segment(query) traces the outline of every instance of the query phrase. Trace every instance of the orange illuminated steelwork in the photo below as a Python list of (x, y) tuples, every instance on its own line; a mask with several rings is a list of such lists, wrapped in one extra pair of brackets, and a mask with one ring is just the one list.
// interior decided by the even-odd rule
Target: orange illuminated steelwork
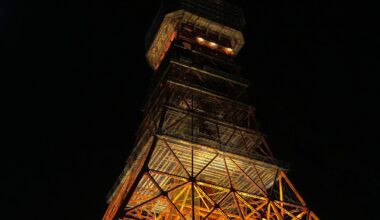
[[(185, 8), (190, 0), (181, 0), (183, 8), (164, 14), (159, 25), (151, 29), (155, 34), (147, 49), (147, 60), (155, 71), (153, 87), (144, 109), (144, 118), (138, 130), (135, 146), (118, 181), (108, 198), (109, 206), (102, 220), (150, 219), (197, 220), (205, 219), (270, 220), (317, 220), (318, 218), (309, 208), (286, 174), (287, 170), (286, 165), (274, 158), (263, 134), (256, 129), (254, 107), (246, 103), (249, 99), (246, 92), (249, 82), (240, 76), (240, 68), (232, 62), (244, 43), (241, 31), (235, 25), (221, 20), (212, 20), (213, 16), (201, 16), (202, 13), (214, 13), (210, 11), (195, 13), (193, 8)], [(216, 0), (221, 8), (215, 10), (233, 10), (234, 14), (239, 14), (238, 8), (222, 1)], [(207, 8), (216, 1), (208, 0), (192, 0), (197, 4)]]

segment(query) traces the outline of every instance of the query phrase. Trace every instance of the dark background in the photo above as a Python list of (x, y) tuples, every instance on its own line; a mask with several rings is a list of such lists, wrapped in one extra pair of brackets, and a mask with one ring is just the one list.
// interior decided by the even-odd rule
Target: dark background
[[(160, 1), (109, 1), (103, 0), (79, 1), (14, 1), (1, 5), (1, 36), (4, 50), (3, 69), (6, 76), (11, 76), (14, 83), (4, 94), (9, 99), (12, 125), (8, 130), (17, 131), (12, 143), (18, 144), (7, 145), (3, 179), (8, 184), (1, 198), (10, 206), (4, 211), (15, 219), (101, 219), (106, 207), (106, 195), (122, 170), (125, 161), (133, 146), (134, 133), (142, 116), (142, 109), (152, 71), (146, 64), (144, 39)], [(268, 140), (276, 157), (290, 163), (291, 169), (289, 176), (310, 207), (323, 219), (353, 219), (376, 216), (375, 199), (379, 190), (375, 151), (378, 126), (374, 121), (378, 84), (374, 76), (378, 71), (375, 66), (375, 34), (366, 30), (377, 28), (369, 24), (374, 13), (363, 11), (359, 6), (354, 14), (348, 13), (344, 4), (333, 1), (300, 1), (266, 0), (244, 1), (231, 1), (237, 3), (245, 10), (247, 24), (244, 31), (246, 43), (237, 60), (243, 67), (243, 76), (251, 81), (249, 94), (257, 109), (257, 118), (262, 131), (268, 135)]]

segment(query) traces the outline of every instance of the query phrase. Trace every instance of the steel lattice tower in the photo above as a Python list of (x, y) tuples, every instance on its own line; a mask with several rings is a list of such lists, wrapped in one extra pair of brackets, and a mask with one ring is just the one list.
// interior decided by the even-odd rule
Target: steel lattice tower
[(123, 219), (245, 219), (305, 219), (310, 220), (319, 218), (308, 207), (286, 175), (287, 169), (280, 161), (274, 159), (263, 134), (255, 129), (254, 107), (248, 104), (246, 89), (249, 82), (240, 76), (240, 68), (234, 62), (234, 58), (245, 43), (241, 32), (245, 22), (241, 9), (222, 0), (178, 0), (165, 2), (157, 15), (146, 39), (147, 49), (146, 55), (148, 62), (155, 71), (150, 95), (144, 108), (144, 118), (138, 130), (134, 150), (127, 160), (125, 168), (118, 181), (108, 198), (109, 206), (103, 218), (104, 220)]

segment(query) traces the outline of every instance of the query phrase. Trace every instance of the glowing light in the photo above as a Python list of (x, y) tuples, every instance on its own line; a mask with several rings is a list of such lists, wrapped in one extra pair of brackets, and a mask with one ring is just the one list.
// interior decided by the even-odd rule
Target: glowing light
[(200, 41), (200, 43), (205, 41), (202, 37), (198, 37), (196, 38), (199, 43)]
[(231, 48), (226, 48), (224, 49), (228, 52), (233, 52), (233, 49)]
[(232, 48), (225, 47), (224, 49), (223, 47), (224, 52), (228, 55), (234, 55), (234, 52)]
[(213, 42), (209, 42), (209, 46), (213, 48), (217, 47), (217, 44)]

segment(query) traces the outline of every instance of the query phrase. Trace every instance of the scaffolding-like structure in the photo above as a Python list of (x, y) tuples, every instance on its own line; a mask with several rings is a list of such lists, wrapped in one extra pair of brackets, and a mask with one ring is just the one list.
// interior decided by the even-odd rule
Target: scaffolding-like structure
[(267, 219), (311, 220), (319, 218), (308, 207), (286, 175), (287, 165), (274, 158), (263, 134), (257, 131), (253, 106), (249, 105), (246, 92), (249, 82), (240, 76), (240, 67), (233, 63), (235, 57), (244, 44), (244, 40), (241, 30), (244, 25), (244, 19), (241, 10), (235, 6), (220, 0), (178, 0), (169, 2), (169, 8), (164, 3), (147, 37), (147, 60), (155, 71), (151, 87), (151, 92), (144, 108), (144, 118), (138, 130), (134, 150), (128, 159), (123, 172), (108, 198), (109, 206), (103, 218), (104, 220), (147, 219), (212, 219)]

